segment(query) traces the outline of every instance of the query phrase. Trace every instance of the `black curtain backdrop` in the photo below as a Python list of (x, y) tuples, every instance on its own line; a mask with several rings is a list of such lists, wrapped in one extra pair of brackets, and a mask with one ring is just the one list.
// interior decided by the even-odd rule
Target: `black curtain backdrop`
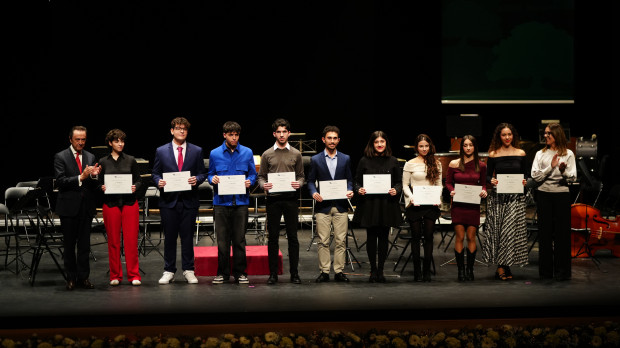
[(2, 191), (18, 182), (53, 175), (53, 154), (67, 147), (70, 127), (81, 124), (89, 128), (87, 147), (104, 145), (106, 131), (118, 127), (128, 134), (125, 152), (151, 161), (156, 147), (171, 140), (169, 121), (176, 116), (186, 116), (192, 124), (188, 140), (204, 148), (205, 154), (222, 143), (221, 126), (227, 120), (237, 120), (242, 126), (241, 143), (260, 154), (273, 143), (271, 124), (277, 116), (291, 120), (293, 132), (306, 133), (306, 139), (317, 141), (317, 150), (321, 150), (321, 129), (329, 123), (342, 128), (340, 149), (358, 161), (371, 131), (386, 130), (397, 158), (412, 159), (414, 150), (404, 148), (420, 133), (430, 134), (440, 152), (449, 150), (450, 140), (446, 133), (446, 116), (464, 113), (479, 113), (483, 119), (483, 130), (479, 140), (481, 152), (487, 149), (492, 131), (499, 122), (512, 122), (525, 140), (537, 141), (540, 119), (559, 119), (570, 124), (572, 136), (599, 135), (599, 152), (610, 154), (613, 172), (617, 173), (619, 147), (614, 137), (619, 125), (617, 107), (617, 41), (616, 2), (580, 2), (576, 4), (575, 77), (575, 105), (441, 105), (441, 1), (315, 1), (223, 2), (201, 1), (50, 1), (20, 1), (0, 11), (4, 49), (3, 72), (6, 100), (2, 106), (4, 163), (0, 183)]

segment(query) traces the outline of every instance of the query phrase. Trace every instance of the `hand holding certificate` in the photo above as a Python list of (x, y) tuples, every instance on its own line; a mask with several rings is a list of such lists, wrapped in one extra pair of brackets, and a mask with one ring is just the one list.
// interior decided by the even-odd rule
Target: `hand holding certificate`
[(166, 184), (164, 187), (164, 191), (167, 192), (188, 191), (191, 190), (191, 186), (188, 181), (191, 175), (190, 171), (184, 171), (180, 172), (171, 172), (163, 173), (162, 177)]
[(283, 192), (290, 192), (295, 191), (295, 187), (294, 189), (291, 182), (296, 181), (295, 172), (280, 172), (278, 173), (268, 173), (267, 180), (268, 178), (268, 182), (273, 184), (272, 188), (268, 190), (270, 193)]
[(323, 200), (328, 200), (347, 199), (347, 181), (345, 178), (340, 180), (319, 181), (320, 194)]
[(457, 202), (475, 204), (480, 204), (481, 200), (481, 196), (480, 195), (482, 191), (482, 186), (473, 185), (455, 184), (455, 193), (453, 197), (453, 202)]
[(218, 176), (219, 182), (217, 185), (218, 195), (225, 195), (246, 194), (245, 177), (244, 175), (225, 175), (223, 176)]
[(387, 194), (391, 188), (391, 174), (363, 174), (363, 186), (366, 191), (366, 194)]
[(132, 194), (132, 174), (105, 174), (104, 178), (105, 188), (105, 194)]
[(497, 177), (498, 184), (497, 185), (497, 194), (523, 194), (524, 190), (523, 179), (524, 181), (524, 174), (498, 174)]
[(441, 205), (441, 196), (443, 188), (442, 186), (412, 186), (413, 201), (415, 205)]

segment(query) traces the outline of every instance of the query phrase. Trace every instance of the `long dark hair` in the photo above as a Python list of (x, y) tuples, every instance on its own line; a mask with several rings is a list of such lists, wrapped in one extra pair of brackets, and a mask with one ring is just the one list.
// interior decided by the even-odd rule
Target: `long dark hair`
[(489, 149), (489, 152), (495, 151), (502, 147), (501, 135), (501, 131), (505, 128), (510, 129), (513, 136), (513, 139), (511, 145), (519, 150), (519, 137), (518, 133), (513, 125), (509, 123), (500, 123), (496, 128), (493, 135)]
[(432, 183), (436, 181), (439, 177), (439, 170), (437, 165), (437, 161), (435, 157), (436, 150), (434, 145), (431, 139), (428, 135), (424, 134), (419, 134), (416, 138), (415, 143), (415, 147), (416, 153), (418, 150), (418, 144), (422, 141), (428, 142), (429, 146), (429, 151), (425, 157), (424, 155), (424, 161), (427, 167), (427, 173), (426, 177), (428, 181)]
[[(388, 157), (392, 155), (391, 146), (386, 133), (380, 130), (374, 131), (371, 135), (367, 144), (364, 151), (364, 156), (369, 157), (385, 156)], [(381, 153), (376, 153), (374, 146), (374, 141), (379, 137), (383, 138), (386, 142), (386, 146), (385, 150)]]
[(474, 148), (473, 157), (474, 155), (473, 161), (474, 159), (475, 167), (475, 172), (479, 173), (480, 169), (479, 158), (477, 141), (475, 137), (471, 135), (465, 135), (462, 139), (460, 149), (459, 157), (460, 159), (459, 168), (461, 171), (465, 171), (465, 164), (464, 162), (465, 152), (463, 148), (465, 140), (469, 140), (471, 141)]
[[(555, 141), (555, 144), (558, 155), (563, 156), (567, 154), (568, 145), (568, 141), (565, 135), (565, 133), (561, 125), (557, 123), (551, 123), (547, 125)], [(544, 151), (548, 148), (547, 146), (542, 150)]]

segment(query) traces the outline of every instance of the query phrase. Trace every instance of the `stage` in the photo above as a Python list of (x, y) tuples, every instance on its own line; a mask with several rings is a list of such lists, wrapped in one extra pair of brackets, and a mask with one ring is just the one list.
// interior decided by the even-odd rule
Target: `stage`
[[(347, 283), (315, 283), (318, 272), (316, 244), (312, 243), (312, 227), (306, 218), (301, 218), (299, 228), (301, 286), (289, 282), (286, 236), (280, 236), (280, 248), (283, 255), (283, 273), (276, 285), (266, 285), (268, 275), (249, 275), (250, 284), (211, 284), (212, 276), (199, 276), (199, 285), (190, 285), (185, 282), (180, 270), (172, 284), (159, 286), (158, 281), (163, 271), (163, 259), (157, 251), (163, 251), (163, 243), (140, 254), (140, 267), (143, 275), (141, 287), (131, 286), (126, 280), (116, 287), (109, 286), (107, 245), (102, 231), (97, 228), (92, 234), (91, 280), (96, 286), (94, 290), (65, 291), (65, 283), (48, 255), (44, 255), (33, 287), (29, 282), (27, 269), (16, 275), (5, 269), (0, 272), (2, 295), (0, 299), (0, 316), (4, 324), (0, 334), (8, 332), (45, 332), (72, 329), (90, 330), (117, 327), (148, 332), (163, 327), (167, 330), (189, 330), (193, 327), (211, 328), (260, 327), (288, 323), (303, 323), (302, 328), (319, 328), (328, 323), (333, 327), (354, 327), (372, 324), (379, 328), (382, 323), (395, 327), (422, 320), (421, 325), (435, 326), (448, 322), (469, 325), (491, 320), (523, 321), (589, 320), (593, 318), (619, 318), (620, 299), (617, 294), (620, 283), (620, 260), (604, 250), (597, 253), (598, 265), (590, 258), (573, 258), (572, 280), (559, 282), (538, 279), (537, 248), (535, 243), (529, 255), (529, 263), (521, 267), (513, 265), (514, 280), (500, 281), (494, 279), (495, 266), (477, 262), (475, 268), (476, 281), (460, 283), (456, 281), (456, 266), (453, 262), (453, 243), (447, 246), (449, 235), (442, 241), (443, 234), (451, 229), (449, 224), (441, 224), (442, 231), (435, 232), (434, 260), (437, 271), (431, 283), (414, 283), (411, 262), (402, 273), (393, 268), (402, 250), (401, 246), (390, 252), (386, 266), (387, 284), (369, 283), (364, 229), (353, 229), (349, 241), (353, 263), (347, 264), (345, 270), (351, 281)], [(197, 241), (197, 246), (211, 246), (216, 245), (210, 237), (203, 235)], [(256, 235), (247, 235), (248, 245), (258, 245)], [(159, 237), (158, 229), (152, 228), (151, 239)]]

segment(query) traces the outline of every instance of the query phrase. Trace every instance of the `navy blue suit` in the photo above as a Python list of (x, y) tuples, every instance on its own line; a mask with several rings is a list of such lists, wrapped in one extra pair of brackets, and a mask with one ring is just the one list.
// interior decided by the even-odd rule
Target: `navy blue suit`
[[(196, 176), (197, 182), (189, 191), (170, 192), (160, 189), (160, 196), (158, 202), (165, 236), (164, 247), (164, 270), (172, 273), (176, 272), (176, 254), (177, 238), (180, 236), (182, 256), (182, 270), (194, 270), (193, 231), (200, 203), (199, 198), (198, 186), (205, 181), (207, 174), (204, 162), (202, 148), (186, 142), (186, 151), (181, 171), (190, 171), (190, 176)], [(159, 147), (156, 151), (152, 172), (152, 176), (156, 186), (163, 177), (163, 173), (179, 171), (176, 159), (177, 150), (169, 143)]]
[[(353, 182), (349, 156), (341, 152), (337, 152), (338, 159), (334, 178), (332, 178), (326, 163), (325, 152), (323, 151), (311, 157), (311, 163), (310, 172), (308, 176), (308, 188), (311, 196), (318, 191), (316, 185), (317, 181), (336, 180), (347, 179), (347, 191), (353, 191)], [(331, 200), (320, 202), (315, 202), (315, 212), (322, 213), (328, 213), (331, 207), (335, 206), (339, 212), (347, 212), (349, 207), (347, 199), (341, 200)]]

